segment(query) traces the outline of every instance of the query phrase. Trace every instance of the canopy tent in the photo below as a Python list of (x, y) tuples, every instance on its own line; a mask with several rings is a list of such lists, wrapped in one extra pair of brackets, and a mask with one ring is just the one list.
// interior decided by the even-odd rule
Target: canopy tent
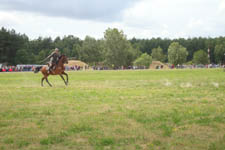
[(149, 68), (152, 69), (169, 69), (168, 65), (165, 64), (159, 61), (152, 61), (152, 63), (151, 63)]
[(88, 64), (84, 63), (84, 62), (77, 60), (70, 60), (67, 62), (69, 63), (64, 65), (67, 67), (79, 67), (83, 68), (88, 67)]

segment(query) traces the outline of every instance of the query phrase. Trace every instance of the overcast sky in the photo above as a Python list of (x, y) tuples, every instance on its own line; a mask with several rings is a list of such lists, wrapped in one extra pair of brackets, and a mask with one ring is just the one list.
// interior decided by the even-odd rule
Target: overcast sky
[(0, 27), (4, 27), (8, 29), (14, 29), (18, 32), (23, 34), (24, 33), (32, 39), (38, 38), (39, 36), (55, 38), (57, 36), (73, 35), (82, 39), (87, 35), (97, 38), (103, 38), (104, 32), (107, 28), (117, 28), (124, 31), (128, 38), (153, 38), (151, 37), (172, 38), (205, 37), (212, 37), (225, 36), (225, 0), (0, 0)]

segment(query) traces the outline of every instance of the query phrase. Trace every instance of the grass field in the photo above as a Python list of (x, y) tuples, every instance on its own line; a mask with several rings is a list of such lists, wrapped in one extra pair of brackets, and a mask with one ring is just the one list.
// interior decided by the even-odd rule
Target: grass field
[(225, 150), (225, 73), (220, 69), (200, 69), (198, 70), (161, 70), (111, 71), (91, 71), (69, 72), (69, 86), (66, 87), (59, 76), (51, 76), (49, 79), (53, 86), (51, 89), (46, 82), (44, 87), (40, 87), (41, 74), (27, 73), (0, 73), (0, 150), (13, 150), (17, 149), (26, 150), (65, 150), (70, 149), (93, 150), (109, 149), (122, 150), (189, 150)]

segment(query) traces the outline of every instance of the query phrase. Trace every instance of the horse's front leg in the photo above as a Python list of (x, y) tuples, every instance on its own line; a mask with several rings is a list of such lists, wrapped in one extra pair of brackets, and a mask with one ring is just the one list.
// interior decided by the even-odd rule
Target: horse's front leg
[(68, 86), (68, 74), (64, 72), (61, 74), (64, 74), (66, 77), (66, 82)]
[(63, 75), (60, 75), (60, 76), (63, 80), (65, 84), (66, 86), (67, 84), (67, 83), (64, 78)]

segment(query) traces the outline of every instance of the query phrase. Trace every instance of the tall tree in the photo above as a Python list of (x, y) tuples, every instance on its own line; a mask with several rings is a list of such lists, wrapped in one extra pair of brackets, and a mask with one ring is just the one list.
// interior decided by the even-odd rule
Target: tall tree
[(164, 62), (166, 58), (166, 57), (163, 53), (163, 51), (161, 47), (160, 46), (157, 48), (153, 48), (152, 51), (151, 55), (153, 60), (161, 61)]
[(134, 61), (134, 65), (140, 67), (144, 67), (148, 68), (152, 62), (152, 57), (146, 53), (143, 54)]
[(185, 47), (184, 47), (177, 42), (172, 42), (174, 43), (171, 43), (168, 49), (168, 57), (169, 63), (174, 64), (176, 67), (179, 63), (180, 65), (186, 62), (186, 60), (188, 53)]
[(79, 54), (80, 59), (85, 62), (91, 64), (95, 65), (97, 63), (102, 61), (103, 59), (103, 54), (102, 50), (100, 46), (100, 44), (96, 39), (89, 36), (86, 36), (84, 41), (80, 49)]
[(208, 55), (205, 51), (201, 50), (199, 50), (194, 53), (193, 62), (195, 64), (204, 64), (204, 65), (209, 63), (209, 60)]
[(221, 44), (217, 44), (215, 47), (215, 52), (214, 50), (215, 58), (216, 62), (222, 64), (224, 64), (225, 62), (225, 42), (221, 42)]
[(19, 49), (25, 49), (28, 41), (29, 40), (27, 36), (25, 35), (23, 35), (17, 34), (15, 30), (8, 30), (4, 28), (1, 28), (0, 33), (0, 62), (2, 62), (7, 63), (11, 65), (15, 65), (16, 63), (16, 54)]
[[(111, 29), (110, 28), (106, 30), (104, 34), (105, 47), (106, 51), (105, 53), (106, 63), (115, 67), (116, 68), (123, 66), (128, 66), (132, 64), (134, 58), (136, 58), (132, 55), (134, 54), (133, 51), (135, 51), (130, 42), (127, 40), (126, 35), (124, 35), (123, 31), (119, 31), (117, 28)], [(127, 59), (130, 58), (132, 59)]]

